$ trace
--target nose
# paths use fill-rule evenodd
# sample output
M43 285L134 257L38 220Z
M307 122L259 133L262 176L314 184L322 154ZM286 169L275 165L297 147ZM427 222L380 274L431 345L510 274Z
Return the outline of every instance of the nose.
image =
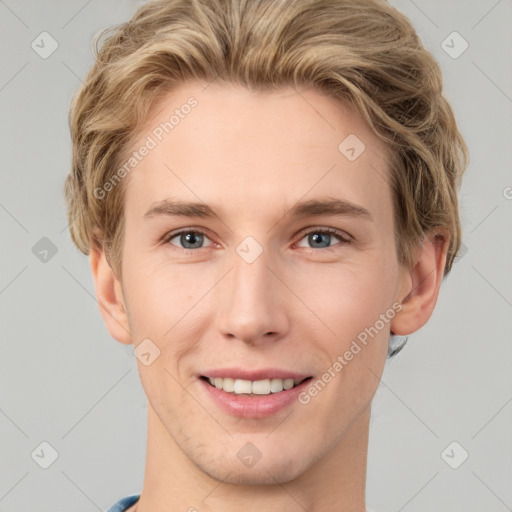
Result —
M282 276L277 277L278 272L275 262L270 261L268 251L264 250L254 261L250 262L235 252L232 261L232 269L216 289L218 305L217 310L217 324L222 336L239 340L247 344L258 345L276 341L285 335L289 327L289 319L285 305L290 302Z

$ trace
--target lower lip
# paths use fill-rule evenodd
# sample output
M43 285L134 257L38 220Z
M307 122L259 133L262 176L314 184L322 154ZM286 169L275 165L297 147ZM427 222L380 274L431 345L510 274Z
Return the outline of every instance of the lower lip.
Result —
M265 418L277 413L295 401L298 401L298 396L304 388L308 386L311 378L290 389L267 395L257 395L253 396L241 395L226 392L213 386L201 378L199 380L209 397L224 411L231 415L249 418Z

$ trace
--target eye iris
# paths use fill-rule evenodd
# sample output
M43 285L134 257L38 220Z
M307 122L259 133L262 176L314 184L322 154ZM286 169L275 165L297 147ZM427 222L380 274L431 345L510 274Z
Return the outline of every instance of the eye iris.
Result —
M310 243L314 246L320 239L320 243L322 243L321 239L322 237L326 237L326 241L329 246L330 242L331 235L327 233L313 233L309 235L309 239Z
M200 248L202 244L204 236L201 232L193 231L185 231L180 234L180 242L184 248L189 249ZM316 248L320 246L326 247L330 246L331 240L332 235L328 232L316 231L318 232L313 232L308 235L308 240L311 245Z
M194 232L188 232L181 234L180 241L185 248L191 248L185 244L191 243L193 246L192 248L195 248L200 247L202 240L202 235L198 233ZM195 245L194 241L196 241ZM199 241L199 243L196 242Z

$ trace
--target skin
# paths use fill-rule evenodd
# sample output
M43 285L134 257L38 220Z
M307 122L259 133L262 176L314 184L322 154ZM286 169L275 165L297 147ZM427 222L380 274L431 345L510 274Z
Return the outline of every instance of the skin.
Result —
M231 84L189 82L171 91L152 111L133 149L139 148L149 133L193 95L199 103L131 172L126 183L122 279L118 279L101 250L91 251L90 262L101 312L111 336L121 343L138 345L149 337L161 353L148 367L136 359L141 382L148 399L148 432L145 477L140 501L130 509L138 512L189 511L365 511L366 464L371 403L385 364L389 333L410 334L426 323L435 308L446 258L448 234L442 229L428 235L418 248L414 266L409 269L399 265L394 243L392 197L388 181L388 149L356 112L313 89L284 88L272 93L259 93ZM278 367L320 377L356 338L396 302L404 307L306 406L295 402L271 417L260 419L234 417L220 410L205 393L196 374L207 368L242 366L250 368ZM348 200L369 210L372 218L326 215L296 219L283 214L298 201L326 197ZM169 197L217 205L222 219L175 217L142 218L154 203ZM352 163L337 148L349 134L355 134L367 147ZM252 236L262 248L261 256L249 264L235 250L246 236ZM202 229L208 233L187 254L184 240L170 235L181 228ZM236 453L249 441L263 454L252 468L244 467ZM307 233L326 226L337 229L352 242L343 244L335 235L321 237L316 246ZM436 233L444 234L444 240L433 239Z

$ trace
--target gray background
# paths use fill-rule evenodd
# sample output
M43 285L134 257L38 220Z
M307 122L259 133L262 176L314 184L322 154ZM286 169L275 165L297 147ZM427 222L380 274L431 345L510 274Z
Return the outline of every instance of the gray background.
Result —
M0 270L0 296L2 329L0 387L0 428L1 444L0 511L105 511L117 498L141 491L145 461L146 399L141 387L131 349L111 339L101 319L87 260L70 242L62 190L72 155L66 115L71 97L92 61L91 38L100 28L129 19L139 1L30 1L0 0L0 48L1 166L0 219L2 234L2 262ZM445 92L455 111L462 134L470 147L471 160L460 195L465 251L443 284L436 311L427 325L412 335L404 350L387 365L373 404L368 465L367 506L377 512L405 511L476 511L497 512L512 510L512 347L510 330L512 315L512 175L510 162L512 135L512 31L512 0L445 1L391 0L392 4L407 15L444 70ZM469 48L455 59L447 54L441 43L455 30L469 43ZM44 60L30 45L45 30L59 43L55 52ZM40 443L48 442L59 455L47 470L39 465L50 462L51 448ZM450 38L445 42L459 52L461 40ZM461 465L465 451L470 455Z

